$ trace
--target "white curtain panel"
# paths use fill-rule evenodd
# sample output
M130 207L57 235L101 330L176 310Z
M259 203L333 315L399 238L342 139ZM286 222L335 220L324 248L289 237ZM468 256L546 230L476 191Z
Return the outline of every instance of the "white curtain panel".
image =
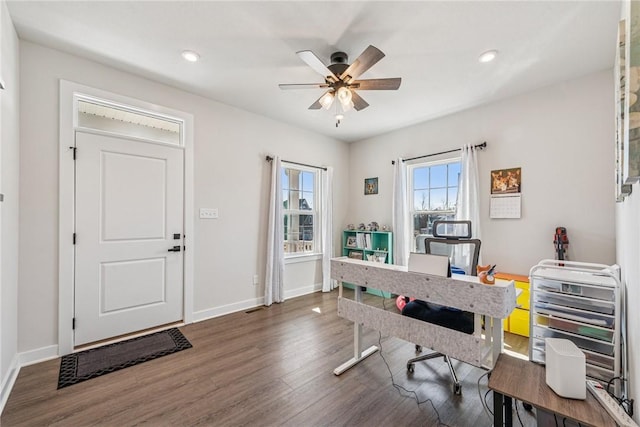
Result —
M457 197L456 220L470 220L472 224L472 238L481 239L480 212L480 204L479 181L477 158L477 152L480 150L471 145L464 145L461 149L461 171ZM466 266L471 264L470 260L472 253L466 245L462 245L454 253L453 265L459 265ZM477 272L469 272L469 274L475 275ZM477 262L481 265L481 259Z
M281 160L279 156L274 156L272 163L268 228L267 245L267 250L264 305L269 306L274 302L278 303L284 301L284 229L281 172Z
M331 278L331 259L334 255L333 224L332 220L333 206L333 168L327 166L327 170L321 170L321 237L323 258L322 259L323 279L322 292L329 292L337 286L337 281Z
M410 250L410 245L413 237L411 231L409 213L407 186L407 168L402 158L397 158L394 165L392 212L393 247L394 257L394 264L407 266Z

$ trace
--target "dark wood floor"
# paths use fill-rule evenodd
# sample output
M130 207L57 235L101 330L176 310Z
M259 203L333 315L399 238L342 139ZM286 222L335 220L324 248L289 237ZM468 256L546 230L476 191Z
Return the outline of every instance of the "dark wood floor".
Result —
M266 426L277 425L302 426L437 426L439 421L450 426L488 426L492 423L482 408L477 381L486 371L461 363L455 363L464 390L461 396L453 395L448 369L442 359L417 364L413 375L406 374L406 360L415 355L414 345L396 338L383 336L380 340L382 350L338 377L332 370L353 355L353 324L336 315L337 291L304 296L247 313L241 312L186 326L180 329L194 346L190 349L56 391L59 359L22 368L0 420L1 426L126 426L142 424L153 426L187 426L204 425L227 426ZM506 338L510 349L526 355L527 339L511 335ZM525 426L535 425L534 415L525 412L519 403L519 414ZM379 342L379 333L368 330L364 336L365 347ZM418 405L411 394L395 389L385 359L393 375L393 382L415 393L422 404ZM384 299L366 294L367 303L381 306ZM487 390L485 377L481 380L480 393L484 397ZM388 298L384 303L387 309L395 310L394 302ZM492 409L490 392L486 399Z

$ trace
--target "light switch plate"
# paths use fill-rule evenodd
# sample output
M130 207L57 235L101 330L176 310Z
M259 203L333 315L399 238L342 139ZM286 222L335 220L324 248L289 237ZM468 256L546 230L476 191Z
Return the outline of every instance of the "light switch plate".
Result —
M199 215L200 219L218 219L218 209L216 208L200 208Z

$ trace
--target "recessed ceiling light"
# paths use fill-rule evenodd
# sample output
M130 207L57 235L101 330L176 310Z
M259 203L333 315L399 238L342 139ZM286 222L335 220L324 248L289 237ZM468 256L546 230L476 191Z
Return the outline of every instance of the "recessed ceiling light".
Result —
M182 57L186 60L190 62L195 62L199 60L200 56L199 54L193 51L186 50L182 52Z
M498 51L496 50L490 50L483 53L479 56L479 62L483 63L487 63L492 61L497 57Z

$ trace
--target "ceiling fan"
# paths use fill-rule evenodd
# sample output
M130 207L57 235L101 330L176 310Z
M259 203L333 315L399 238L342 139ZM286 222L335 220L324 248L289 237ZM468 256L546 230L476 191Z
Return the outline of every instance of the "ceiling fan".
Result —
M364 51L352 64L348 64L348 55L343 52L336 52L331 55L331 65L327 66L310 50L298 51L297 55L314 70L324 77L324 83L296 84L279 84L280 89L301 89L316 88L327 89L325 93L308 108L314 110L322 108L329 109L334 103L335 97L339 101L336 105L336 128L343 117L342 113L352 108L358 111L370 106L355 90L397 90L401 83L401 78L389 78L356 80L363 74L386 55L376 47L369 45Z

